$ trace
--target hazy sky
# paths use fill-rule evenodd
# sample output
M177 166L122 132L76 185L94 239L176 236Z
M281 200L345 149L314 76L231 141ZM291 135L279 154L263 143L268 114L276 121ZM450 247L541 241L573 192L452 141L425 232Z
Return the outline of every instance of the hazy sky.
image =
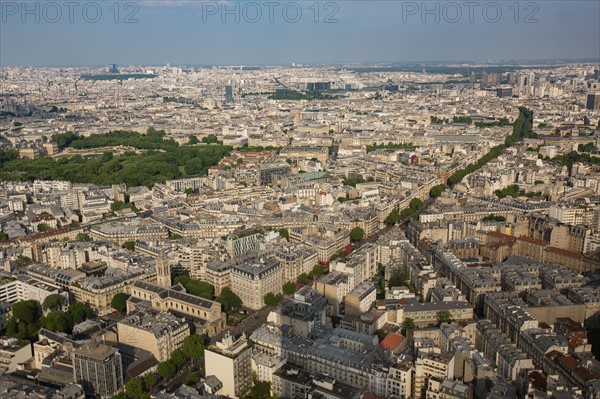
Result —
M0 65L49 66L120 64L162 65L166 63L196 65L219 64L245 64L266 65L298 63L359 62L397 62L412 61L589 58L600 59L600 1L485 1L435 2L345 0L329 2L299 1L231 1L220 3L207 1L175 0L124 2L106 1L69 1L0 0ZM125 23L125 18L132 13L131 23Z

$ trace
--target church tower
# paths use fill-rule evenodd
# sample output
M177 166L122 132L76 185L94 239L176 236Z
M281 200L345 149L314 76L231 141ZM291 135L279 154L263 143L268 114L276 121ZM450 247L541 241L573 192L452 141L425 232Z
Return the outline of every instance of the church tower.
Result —
M168 260L165 255L164 251L161 250L159 256L156 261L157 280L157 284L163 287L167 288L171 288L171 275Z

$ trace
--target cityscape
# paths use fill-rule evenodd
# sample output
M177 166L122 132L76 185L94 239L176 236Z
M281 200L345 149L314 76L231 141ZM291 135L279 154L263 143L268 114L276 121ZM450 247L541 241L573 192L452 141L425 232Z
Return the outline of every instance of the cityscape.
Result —
M469 48L472 60L416 61L398 51L395 62L366 58L399 50L386 41L352 48L353 59L339 47L317 62L333 37L323 33L330 27L352 45L355 23L366 28L372 23L351 19L364 3L285 3L272 14L251 14L267 4L235 2L70 3L83 8L82 21L60 21L57 12L67 3L1 2L0 33L0 398L14 399L599 399L600 391L600 4L585 4L596 26L575 27L565 13L563 25L555 25L543 3L498 4L509 24L540 17L540 23L528 25L530 46L555 49L544 57L492 57L494 48ZM192 13L212 28L211 19L242 36L249 23L259 22L256 32L233 43L215 34L205 53L247 54L240 47L249 46L266 62L210 60L179 62L186 42L162 30L191 31L183 15ZM134 45L127 52L93 43L90 8L104 10L102 25L132 20L131 43L164 11L164 25L155 28L173 40L171 48L155 45L152 62L145 62L146 48ZM313 42L315 52L288 63L288 48L277 54L277 32L265 48L244 43L273 29L283 36L316 22L324 43ZM454 2L402 3L399 20L424 18L420 29L447 29ZM498 40L485 2L482 22L462 21L456 29ZM28 44L33 36L47 29L46 44L55 54ZM423 54L459 45L449 38L429 49L423 36ZM77 28L85 45L58 44L66 28L77 42ZM575 40L577 31L592 28L598 35ZM426 22L430 13L438 11L442 27ZM299 9L297 27L288 10ZM554 39L564 29L564 42ZM237 26L226 18L240 17Z

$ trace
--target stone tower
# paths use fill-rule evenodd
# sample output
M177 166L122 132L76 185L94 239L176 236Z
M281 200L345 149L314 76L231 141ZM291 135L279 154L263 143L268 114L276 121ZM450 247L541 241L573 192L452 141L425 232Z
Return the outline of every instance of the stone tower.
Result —
M157 284L163 287L167 288L171 288L171 275L168 260L164 251L161 251L156 261L157 280Z

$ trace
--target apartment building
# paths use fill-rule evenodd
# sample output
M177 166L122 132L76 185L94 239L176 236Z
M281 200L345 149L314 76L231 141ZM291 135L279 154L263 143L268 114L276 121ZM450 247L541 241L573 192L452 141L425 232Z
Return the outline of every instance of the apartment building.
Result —
M250 258L245 261L234 264L231 269L231 290L238 295L246 307L256 310L265 307L264 298L267 293L278 294L282 292L283 282L283 269L280 263L271 258L258 257L256 258Z
M80 347L75 349L73 353L73 372L75 382L82 386L87 396L96 396L102 399L110 398L118 392L124 384L124 380L121 356L118 350L109 346L96 343L92 341Z
M190 327L186 320L163 311L145 310L147 311L138 311L131 314L117 323L117 332L119 342L134 346L149 351L160 362L168 360L173 352L180 349L185 338L190 335Z
M236 339L229 334L209 347L205 351L205 372L207 376L214 376L222 382L223 386L219 393L235 399L240 397L247 393L252 387L251 370L252 372L252 352L249 346L245 334Z

